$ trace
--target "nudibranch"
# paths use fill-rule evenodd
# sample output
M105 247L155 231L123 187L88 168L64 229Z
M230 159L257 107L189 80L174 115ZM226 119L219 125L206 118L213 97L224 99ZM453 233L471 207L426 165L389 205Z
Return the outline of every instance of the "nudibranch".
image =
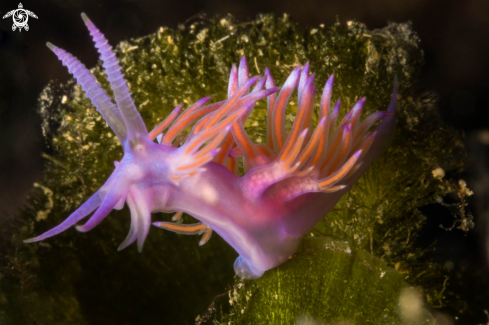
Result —
M397 81L394 82L393 95L387 111L376 112L361 121L360 117L366 98L361 98L343 118L339 120L340 100L331 106L333 75L326 82L319 106L317 126L313 126L314 99L315 95L314 75L310 75L309 64L297 67L292 71L282 87L276 87L270 71L266 69L263 76L250 78L246 60L242 58L238 67L232 66L228 87L228 100L206 105L210 97L203 98L183 111L181 106L176 107L163 122L148 132L132 98L115 54L105 38L86 15L81 15L94 41L114 95L115 104L88 69L69 53L51 44L47 44L75 78L122 144L124 155L105 184L63 222L40 236L24 241L28 243L42 240L60 233L94 212L86 223L75 227L82 232L89 231L102 221L112 209L121 209L126 201L131 213L131 224L129 233L118 249L122 249L136 241L140 252L150 227L152 212L175 212L172 222L154 222L155 226L183 234L202 234L201 246L207 241L214 230L239 253L234 266L235 271L241 278L256 278L290 258L295 251L303 235L313 228L362 175L372 162L385 148L395 129L397 115L396 111ZM265 144L255 144L245 131L244 124L257 101L266 98L268 118ZM298 93L297 114L290 130L285 129L286 108L295 89ZM201 221L196 224L181 224L181 213L186 213ZM244 176L237 169L239 159L243 160ZM378 122L375 131L370 130Z

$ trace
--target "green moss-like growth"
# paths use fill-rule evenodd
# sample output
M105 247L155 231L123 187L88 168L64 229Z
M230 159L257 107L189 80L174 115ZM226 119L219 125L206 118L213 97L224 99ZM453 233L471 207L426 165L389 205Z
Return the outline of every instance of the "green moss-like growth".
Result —
M347 243L335 241L328 238L313 238L304 238L301 247L293 258L279 267L271 270L257 280L238 284L229 294L232 311L221 324L227 324L230 320L234 324L316 324L325 320L334 324L436 324L430 313L423 309L419 299L410 295L411 291L398 272L388 266L382 261L361 250L352 252Z
M462 170L464 154L460 134L439 123L429 100L418 95L412 90L422 63L419 40L407 24L391 24L382 30L369 31L361 23L349 22L346 27L337 23L329 28L300 29L285 16L281 18L266 15L249 22L237 23L230 17L195 23L179 31L161 27L155 34L121 43L116 49L137 106L149 129L158 123L180 102L186 106L204 96L212 95L215 101L225 99L230 68L243 55L247 56L251 74L260 74L268 65L278 85L282 83L294 67L309 60L319 87L335 72L334 98L342 97L343 115L361 96L368 96L363 115L386 109L391 95L394 76L400 78L399 127L391 147L315 229L313 234L329 234L337 241L346 241L359 259L376 266L386 263L400 273L390 270L384 279L368 282L363 277L373 277L374 273L353 257L338 252L326 251L299 255L283 265L266 273L263 278L244 285L260 292L248 299L241 297L231 307L236 311L244 310L241 320L258 319L269 305L280 315L287 310L317 317L322 321L331 321L350 316L359 324L363 315L355 307L361 294L383 288L385 295L378 295L378 305L371 305L375 315L381 316L379 306L390 299L388 317L399 318L392 301L397 301L402 281L419 287L433 306L448 304L453 295L447 287L447 273L441 266L422 259L426 251L415 246L415 238L425 219L417 208L438 201L447 193L457 189L461 199L470 192L454 181L443 179L441 169L457 173ZM196 315L204 311L214 296L232 284L232 263L237 254L216 235L203 247L197 247L198 238L185 237L155 229L151 230L142 255L132 246L120 253L116 250L129 228L128 210L115 211L97 228L84 235L72 229L39 244L23 245L20 240L39 234L61 222L97 189L101 186L113 169L113 161L121 159L122 151L116 138L76 84L62 85L52 84L45 89L40 100L46 138L54 153L46 155L46 177L33 190L29 205L11 225L12 236L4 240L0 250L5 261L1 269L0 318L3 324L127 324L146 323L192 324ZM265 132L265 102L260 102L245 127L255 141L262 142ZM318 307L341 302L342 308L317 312L310 306L311 298L294 288L295 279L309 274L308 291L319 293ZM343 289L351 294L335 300L342 287L333 287L315 271L330 267L331 272L345 283ZM272 288L281 279L285 295L274 301ZM92 72L107 89L106 77L97 66ZM287 117L288 124L294 119L295 109L292 104ZM156 214L153 220L168 220L168 215Z

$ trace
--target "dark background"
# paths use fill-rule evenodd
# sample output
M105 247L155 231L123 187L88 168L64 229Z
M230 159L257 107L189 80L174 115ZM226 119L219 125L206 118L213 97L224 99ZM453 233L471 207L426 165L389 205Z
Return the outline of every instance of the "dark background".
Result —
M317 0L237 0L233 1L213 0L121 1L23 0L23 8L34 12L39 18L29 18L30 31L12 32L12 18L0 19L0 219L13 216L23 203L33 183L42 177L43 163L41 152L46 149L41 130L41 121L36 111L38 94L50 80L67 81L71 76L44 44L48 41L71 52L90 68L98 61L97 53L80 17L81 12L87 13L113 45L129 38L142 36L155 32L159 26L175 27L202 14L212 17L230 13L240 20L253 19L259 13L289 14L299 24L306 26L330 25L339 17L341 23L354 19L365 23L369 29L382 28L390 21L401 22L410 20L421 39L426 62L418 87L436 92L439 99L440 117L453 126L466 131L469 151L469 165L467 177L470 186L476 190L475 198L471 202L476 224L475 234L466 236L459 230L458 240L448 240L437 224L451 225L450 214L445 211L427 208L423 211L429 216L423 237L439 239L439 249L450 255L456 263L479 263L483 268L485 257L483 252L486 212L483 199L489 192L489 183L487 174L489 133L480 132L489 126L489 0ZM19 0L11 1L0 0L0 17L18 7Z

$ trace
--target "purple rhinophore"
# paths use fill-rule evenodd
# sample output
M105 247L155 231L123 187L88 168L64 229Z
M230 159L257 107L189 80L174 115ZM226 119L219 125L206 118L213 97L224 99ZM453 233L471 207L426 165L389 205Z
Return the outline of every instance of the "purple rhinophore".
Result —
M90 33L97 49L100 55L100 58L112 90L113 90L115 102L121 113L127 128L128 137L133 139L134 141L139 138L144 138L147 134L147 129L139 113L136 108L123 75L117 59L111 47L108 43L104 36L89 19L84 13L81 14L82 18Z
M57 56L60 61L67 67L69 71L75 78L92 102L122 143L126 138L126 127L120 113L112 102L110 98L105 91L86 67L78 60L69 53L60 48L59 48L48 42L46 44Z
M105 38L85 14L81 14L95 42L114 95L116 106L88 70L73 56L51 44L47 45L69 69L122 143L125 155L120 162L115 163L115 170L103 186L61 224L39 236L25 241L27 243L39 241L60 233L94 212L85 224L77 226L78 231L88 231L98 224L114 209L121 209L126 202L131 212L131 224L129 233L118 249L124 248L136 241L141 252L151 224L151 212L174 211L173 222L153 222L155 226L182 234L203 235L199 245L206 244L214 230L240 254L233 267L241 278L258 278L267 270L279 265L291 257L303 236L314 227L363 174L373 161L385 148L395 129L397 115L396 111L397 81L395 81L392 99L387 112L376 112L360 122L360 115L366 98L360 99L338 124L340 100L330 109L334 76L330 77L326 83L320 104L318 125L314 128L312 119L315 93L314 76L309 74L309 64L294 69L281 88L276 87L270 71L266 69L263 78L256 77L250 78L246 58L242 58L238 67L232 66L228 88L228 100L204 106L210 98L204 98L182 112L181 106L176 109L149 134L135 106L117 60ZM267 135L262 144L255 144L245 131L244 124L257 101L264 98L268 99ZM285 128L285 115L292 93L298 89L297 115L290 131ZM186 213L201 221L196 224L182 224L182 213ZM237 167L239 159L243 160L245 174L241 176ZM369 132L372 125L382 119L375 131Z

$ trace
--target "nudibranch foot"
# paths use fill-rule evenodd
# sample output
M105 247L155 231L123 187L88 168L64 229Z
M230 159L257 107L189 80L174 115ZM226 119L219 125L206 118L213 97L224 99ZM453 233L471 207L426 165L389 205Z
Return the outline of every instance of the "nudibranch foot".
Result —
M234 264L234 268L236 275L245 280L254 279L261 277L264 274L265 270L261 270L254 267L254 265L250 263L246 260L240 256L235 260Z

